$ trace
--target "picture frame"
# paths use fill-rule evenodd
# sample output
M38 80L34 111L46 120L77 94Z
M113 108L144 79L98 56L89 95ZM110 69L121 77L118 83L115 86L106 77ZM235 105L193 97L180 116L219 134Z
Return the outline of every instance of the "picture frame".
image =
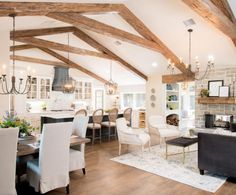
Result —
M219 89L219 97L229 97L229 94L230 90L229 86L220 86Z
M224 85L222 84L224 83L223 80L210 80L212 81L208 81L208 87L209 93L209 97L219 97L219 88Z

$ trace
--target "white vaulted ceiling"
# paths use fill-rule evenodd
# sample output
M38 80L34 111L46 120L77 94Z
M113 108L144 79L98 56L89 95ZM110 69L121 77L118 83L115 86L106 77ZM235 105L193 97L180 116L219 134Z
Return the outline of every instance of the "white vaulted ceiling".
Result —
M215 59L215 66L219 68L229 66L236 66L236 48L230 39L220 31L208 23L193 11L180 0L108 0L80 0L68 1L50 0L50 2L67 2L90 3L123 3L158 37L179 57L182 57L187 63L188 55L188 36L187 29L182 21L192 18L197 23L193 27L194 31L192 35L192 56L198 56L201 62L201 67L205 66L209 55L213 55ZM86 30L82 29L92 37L135 67L140 71L148 76L155 74L164 74L168 73L166 69L167 67L167 61L160 53L109 37ZM109 80L109 60L95 57L85 56L70 54L70 58L77 63L104 78ZM69 25L47 17L41 17L37 16L31 17L16 17L17 30L67 26ZM113 62L113 78L119 85L136 84L146 83L145 81L121 66L117 62ZM89 17L140 36L132 27L116 14L110 12L109 14L91 15ZM57 42L67 44L67 34L59 34L61 35L45 36L40 38ZM51 59L51 57L44 55L38 50L31 50L19 51L19 55L41 57ZM70 45L80 47L86 49L95 50L71 34ZM0 30L11 30L12 20L8 18L0 18ZM233 11L236 6L234 0L229 1ZM66 57L68 53L62 52L58 52ZM156 67L151 66L153 62L157 63ZM42 0L39 2L48 2ZM118 40L121 44L117 44Z

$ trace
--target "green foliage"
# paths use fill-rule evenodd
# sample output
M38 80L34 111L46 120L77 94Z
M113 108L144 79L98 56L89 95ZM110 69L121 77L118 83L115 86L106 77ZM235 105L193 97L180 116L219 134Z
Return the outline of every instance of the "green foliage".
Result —
M23 119L20 119L18 118L16 113L12 113L6 112L6 116L3 117L3 121L0 121L0 127L3 128L15 127L19 127L19 135L22 136L28 136L32 134L30 133L34 130L35 130L30 124L30 123Z
M200 93L201 97L205 97L209 96L209 90L207 89L201 89Z

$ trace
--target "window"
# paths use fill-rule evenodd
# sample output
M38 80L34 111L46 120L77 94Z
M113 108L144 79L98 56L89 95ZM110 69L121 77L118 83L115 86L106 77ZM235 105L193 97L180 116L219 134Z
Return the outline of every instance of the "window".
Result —
M102 90L95 90L95 109L101 109L102 108L103 110L104 104L104 91Z
M195 97L196 96L192 95L190 97L190 108L191 110L195 110Z
M145 94L143 93L124 93L122 96L122 108L132 107L133 108L144 108L145 106Z
M124 94L123 97L123 107L133 107L134 103L133 105L133 94Z

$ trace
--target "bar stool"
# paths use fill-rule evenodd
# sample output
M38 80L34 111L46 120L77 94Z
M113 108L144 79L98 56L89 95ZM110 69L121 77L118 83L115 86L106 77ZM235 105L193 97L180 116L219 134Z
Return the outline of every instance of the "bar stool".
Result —
M101 142L101 125L103 117L103 109L98 109L93 112L92 120L93 118L93 123L89 123L88 125L88 129L92 129L92 144L94 144L94 140L96 139L100 139L100 144ZM99 130L99 136L97 137L95 136L96 130Z
M115 136L117 136L116 131L116 121L118 114L118 109L116 108L114 108L110 110L108 114L108 117L109 121L102 122L102 126L108 127L108 132L109 140L110 142L110 137L113 136L117 137ZM111 134L111 128L115 129L114 130L114 132L115 133Z
M132 112L132 108L126 108L124 111L123 116L126 120L127 124L127 126L131 126L131 120Z
M83 116L87 116L87 111L85 109L82 109L78 110L75 114L76 117L78 115Z

